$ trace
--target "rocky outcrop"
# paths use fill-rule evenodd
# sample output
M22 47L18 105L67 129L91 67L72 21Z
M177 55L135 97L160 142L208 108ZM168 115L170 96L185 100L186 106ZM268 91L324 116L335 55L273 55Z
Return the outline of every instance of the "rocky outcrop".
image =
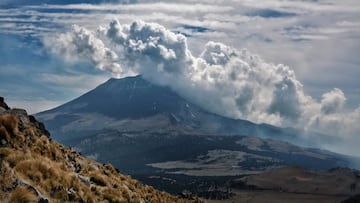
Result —
M0 113L6 110L9 110L10 109L6 103L4 102L4 98L2 97L0 97Z
M29 117L29 121L34 124L37 129L41 131L40 132L48 137L50 137L50 133L49 132L45 127L45 125L41 122L40 122L37 120L36 119L34 116L30 115Z

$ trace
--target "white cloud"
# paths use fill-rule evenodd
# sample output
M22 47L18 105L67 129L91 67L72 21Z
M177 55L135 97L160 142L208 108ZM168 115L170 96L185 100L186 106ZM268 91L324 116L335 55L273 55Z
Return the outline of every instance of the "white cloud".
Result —
M346 132L348 136L354 136L360 131L355 127L351 127L359 117L359 108L353 113L346 113L343 109L346 99L344 94L341 90L336 88L328 93L323 94L322 100L318 102L306 94L300 81L295 77L295 72L286 66L267 63L258 56L252 54L246 50L238 50L220 43L208 42L201 54L197 57L189 50L186 37L172 32L159 24L136 21L130 24L122 24L117 20L113 20L107 27L103 27L95 33L79 27L61 36L67 36L65 40L59 40L50 47L57 53L63 54L66 59L69 55L92 61L97 68L104 69L104 63L109 67L105 69L113 73L138 73L155 83L169 86L186 98L212 112L229 117L247 119L258 123L262 122L285 126L294 126L330 134L335 132L339 135ZM105 52L110 52L117 56L109 64ZM91 35L91 39L81 40L84 34ZM110 64L116 64L113 68Z
M323 94L321 102L321 112L324 114L331 114L341 112L343 109L344 104L346 99L344 94L340 89L336 88L330 92Z
M113 51L106 47L103 42L99 39L90 31L84 28L74 25L72 28L72 32L65 33L58 36L54 38L46 38L44 42L46 47L50 47L52 52L56 54L62 55L66 60L71 61L82 59L91 61L97 67L102 70L106 70L110 72L115 76L120 75L129 74L129 72L124 73L120 66L116 61L118 60L118 55Z

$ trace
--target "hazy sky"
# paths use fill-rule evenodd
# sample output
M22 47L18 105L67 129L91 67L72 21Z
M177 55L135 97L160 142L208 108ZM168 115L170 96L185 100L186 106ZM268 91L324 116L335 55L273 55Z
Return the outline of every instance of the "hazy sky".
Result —
M26 108L31 114L63 103L77 97L113 76L122 77L131 74L143 74L152 81L168 85L185 97L193 98L195 103L201 104L217 113L231 117L248 119L257 122L266 122L282 126L295 125L299 127L313 129L323 132L337 130L336 133L359 134L359 127L353 127L360 119L360 56L360 2L356 0L212 0L154 1L149 0L125 1L74 0L62 1L41 0L37 1L15 0L8 1L0 0L0 95L6 98L10 105ZM188 87L184 83L193 85Z

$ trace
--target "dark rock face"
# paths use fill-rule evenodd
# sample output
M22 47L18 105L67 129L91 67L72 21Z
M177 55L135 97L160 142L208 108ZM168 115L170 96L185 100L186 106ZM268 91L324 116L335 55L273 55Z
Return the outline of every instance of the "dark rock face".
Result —
M0 107L4 108L5 110L9 110L10 109L6 103L4 102L4 98L2 97L0 97Z
M45 127L45 125L41 122L37 121L35 117L31 115L29 117L30 122L34 124L36 127L36 128L40 130L42 134L47 135L45 136L50 137L50 133L49 132Z
M22 109L15 108L11 109L4 100L4 98L2 97L0 97L0 111L2 107L2 112L10 112L11 114L15 114L20 116L21 119L19 120L23 120L23 121L19 123L19 128L22 128L22 122L24 122L24 120L27 120L34 124L35 128L39 130L41 133L42 134L48 136L46 137L50 137L50 133L49 132L45 127L45 125L41 122L38 121L34 116L30 115L27 114L26 110Z
M24 128L24 123L26 123L29 121L34 125L35 129L36 129L43 135L50 137L50 132L47 130L46 129L44 123L41 122L37 120L36 119L34 116L28 114L25 109L21 109L15 108L11 109L5 102L4 98L2 97L0 97L0 111L1 109L0 113L7 113L7 112L14 115L18 115L20 119L18 125L18 127L20 130ZM0 143L1 145L1 141Z

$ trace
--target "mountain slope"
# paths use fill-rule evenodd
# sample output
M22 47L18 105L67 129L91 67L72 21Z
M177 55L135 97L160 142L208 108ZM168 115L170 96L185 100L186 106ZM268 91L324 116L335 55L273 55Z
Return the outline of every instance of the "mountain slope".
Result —
M121 175L111 164L100 164L82 156L71 148L67 148L51 140L48 131L44 128L43 124L39 122L32 116L28 116L25 110L15 109L11 109L4 103L2 98L0 99L0 196L1 202L155 202L201 202L198 200L191 200L181 199L163 192L158 191L151 187L144 185L128 176Z
M208 112L181 97L169 88L153 84L145 80L140 76L118 79L111 79L87 93L65 104L51 110L39 113L36 116L47 125L55 139L71 146L73 140L85 137L94 132L100 133L104 131L114 130L121 132L132 132L141 133L145 131L149 132L158 132L194 134L218 134L247 135L270 138L307 146L317 146L317 139L325 141L333 142L337 139L331 137L319 134L311 134L312 140L303 139L311 135L303 136L306 133L299 130L288 128L281 128L265 124L257 124L244 120L237 120L224 117Z
M236 126L232 124L234 120L218 116L204 111L200 108L183 99L169 88L155 85L145 80L140 76L121 79L112 79L74 100L59 107L36 115L41 120L45 122L54 135L55 139L62 141L70 140L83 135L87 135L89 131L99 131L112 129L119 131L134 131L138 132L147 131L175 132L183 131L181 132L232 133L233 127L241 129L245 132L255 130L255 125L247 121L242 121L236 122ZM71 126L76 126L76 134L71 132L75 129ZM104 123L101 126L97 125L98 122Z
M288 166L297 165L316 170L322 170L340 166L350 166L349 157L318 149L306 148L299 147L285 142L248 136L224 136L202 135L187 135L185 134L173 135L154 133L146 133L143 135L112 131L99 134L91 134L87 137L74 142L74 147L79 150L85 155L95 158L100 162L109 162L126 173L134 175L158 173L184 174L198 176L224 176L257 173L273 168ZM126 165L120 164L126 160Z
M234 175L259 172L283 166L298 165L313 169L328 169L333 167L350 165L349 157L325 151L294 146L290 143L306 144L302 137L303 132L293 129L286 129L264 124L256 124L243 120L235 120L210 113L182 98L169 88L153 84L145 80L140 76L118 79L111 79L80 97L56 108L36 115L39 119L45 123L55 139L68 146L74 147L85 155L93 158L103 163L111 163L126 173L134 175L154 173L158 171L165 173L177 173L191 175ZM321 139L323 135L312 135ZM311 142L316 144L316 139L312 138Z

